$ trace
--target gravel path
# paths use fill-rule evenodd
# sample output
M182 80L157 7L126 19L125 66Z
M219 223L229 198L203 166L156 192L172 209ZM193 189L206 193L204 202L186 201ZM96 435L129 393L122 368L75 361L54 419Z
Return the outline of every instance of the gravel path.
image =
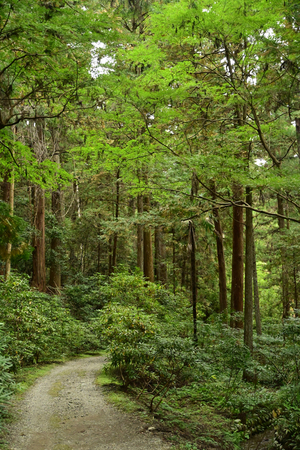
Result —
M21 402L17 402L16 406L19 416L18 421L10 426L9 433L7 439L10 450L168 450L170 446L163 442L160 437L147 430L147 426L135 418L125 414L107 404L101 392L101 387L95 385L96 374L104 363L105 357L92 357L70 361L56 367L47 375L37 380Z

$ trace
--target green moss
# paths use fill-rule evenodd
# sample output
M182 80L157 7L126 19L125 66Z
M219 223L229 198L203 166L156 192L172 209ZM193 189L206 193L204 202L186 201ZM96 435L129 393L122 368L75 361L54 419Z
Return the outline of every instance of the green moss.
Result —
M48 393L50 395L53 397L58 397L60 393L63 389L64 387L61 381L58 381L54 383L49 390Z
M55 429L60 427L61 423L61 418L57 415L56 414L51 416L49 422L50 422L50 426Z

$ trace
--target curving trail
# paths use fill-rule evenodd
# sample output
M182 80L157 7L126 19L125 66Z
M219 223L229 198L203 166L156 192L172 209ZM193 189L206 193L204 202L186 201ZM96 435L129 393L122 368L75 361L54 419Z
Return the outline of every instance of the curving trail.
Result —
M101 392L101 388L94 383L97 373L104 363L105 357L93 357L71 361L56 367L44 377L37 380L28 392L22 401L17 403L19 418L18 422L10 426L7 439L10 450L167 450L171 447L164 442L159 437L148 431L144 424L135 418L124 414L113 407L107 404Z

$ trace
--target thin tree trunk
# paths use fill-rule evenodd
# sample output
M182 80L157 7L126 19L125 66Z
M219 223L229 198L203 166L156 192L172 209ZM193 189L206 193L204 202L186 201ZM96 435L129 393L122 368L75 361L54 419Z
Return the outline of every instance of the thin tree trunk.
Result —
M254 297L255 313L256 331L257 335L261 335L262 333L261 319L260 310L259 298L258 281L257 273L256 256L255 241L254 232L253 234L253 283Z
M35 230L33 238L33 261L32 286L38 289L39 291L44 292L46 291L46 276L45 253L45 200L44 191L39 187L33 188L34 200L34 226Z
M233 238L232 261L232 274L231 297L231 307L232 313L243 313L243 209L237 206L233 206ZM242 198L242 187L235 185L234 188L234 197L236 201ZM237 328L242 328L243 324L241 319L236 320L233 316L231 319L231 326Z
M10 276L11 270L11 261L12 243L8 241L7 248L7 257L5 267L5 280L8 280ZM9 184L9 201L8 201L10 209L10 215L13 216L14 208L14 176L12 171L12 175L11 180Z
M144 228L144 274L145 278L151 282L154 282L154 275L153 258L152 241L151 230L151 226L150 228L149 226ZM145 213L150 211L150 197L145 195L144 200L144 209Z
M143 240L144 232L143 228L144 228L142 224L138 224L137 227L137 267L143 272L144 265L143 264L143 244L144 246ZM137 209L139 215L143 212L143 197L142 195L138 195L137 200Z
M295 310L295 316L297 317L299 316L298 309L298 297L297 280L297 270L295 266L294 267L294 272L293 270L294 280L294 296Z
M220 313L227 311L227 294L226 275L226 271L224 251L223 234L218 208L213 208L214 223L217 247L218 266L219 284L219 305ZM213 181L211 184L212 191L214 192L213 199L217 198L216 197L215 192L215 184Z
M296 131L297 147L298 159L300 163L300 118L295 118Z
M60 256L61 240L57 234L52 237L51 242L51 260L50 271L49 286L50 290L55 292L59 292L61 288L61 271ZM61 202L62 194L61 190L58 186L57 190L53 191L51 201L52 212L56 219L59 228L62 224L62 200ZM59 155L56 155L54 160L59 168L60 163L59 159Z
M248 347L252 354L253 350L253 224L252 209L246 209L246 239L245 266L245 300L244 323L244 342ZM250 187L246 187L246 200L247 204L252 205L252 192Z
M193 224L190 220L189 225L189 246L191 258L191 282L192 298L193 320L193 338L196 344L198 339L197 332L197 285L196 262L196 250L195 229Z
M167 282L167 278L166 255L166 249L164 241L162 227L156 227L155 230L155 263L156 277L157 281L158 281L165 285Z
M182 259L181 272L181 287L184 287L186 283L186 259L184 255L183 255Z
M175 234L175 230L173 227L172 234L172 258L173 276L173 292L175 295L176 291L176 245Z
M116 191L115 216L115 220L118 221L119 215L120 192L120 179L119 181L120 175L120 169L118 168L116 176ZM112 263L112 271L115 269L117 260L117 248L118 236L117 232L114 232L113 246Z
M283 318L287 318L289 314L289 295L288 274L286 250L282 245L281 251L282 269L281 282L282 280L282 296L283 314ZM283 198L279 195L277 195L278 209L278 214L284 215L284 205ZM284 219L280 217L278 220L278 224L280 232L284 232L283 231L285 227L285 223Z

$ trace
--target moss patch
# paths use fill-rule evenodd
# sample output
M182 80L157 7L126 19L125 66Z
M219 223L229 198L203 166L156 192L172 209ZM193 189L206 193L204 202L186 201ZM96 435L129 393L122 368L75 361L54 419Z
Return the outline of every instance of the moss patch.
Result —
M58 381L54 383L49 390L48 393L50 395L53 397L58 397L60 393L64 388L64 387L61 381Z

